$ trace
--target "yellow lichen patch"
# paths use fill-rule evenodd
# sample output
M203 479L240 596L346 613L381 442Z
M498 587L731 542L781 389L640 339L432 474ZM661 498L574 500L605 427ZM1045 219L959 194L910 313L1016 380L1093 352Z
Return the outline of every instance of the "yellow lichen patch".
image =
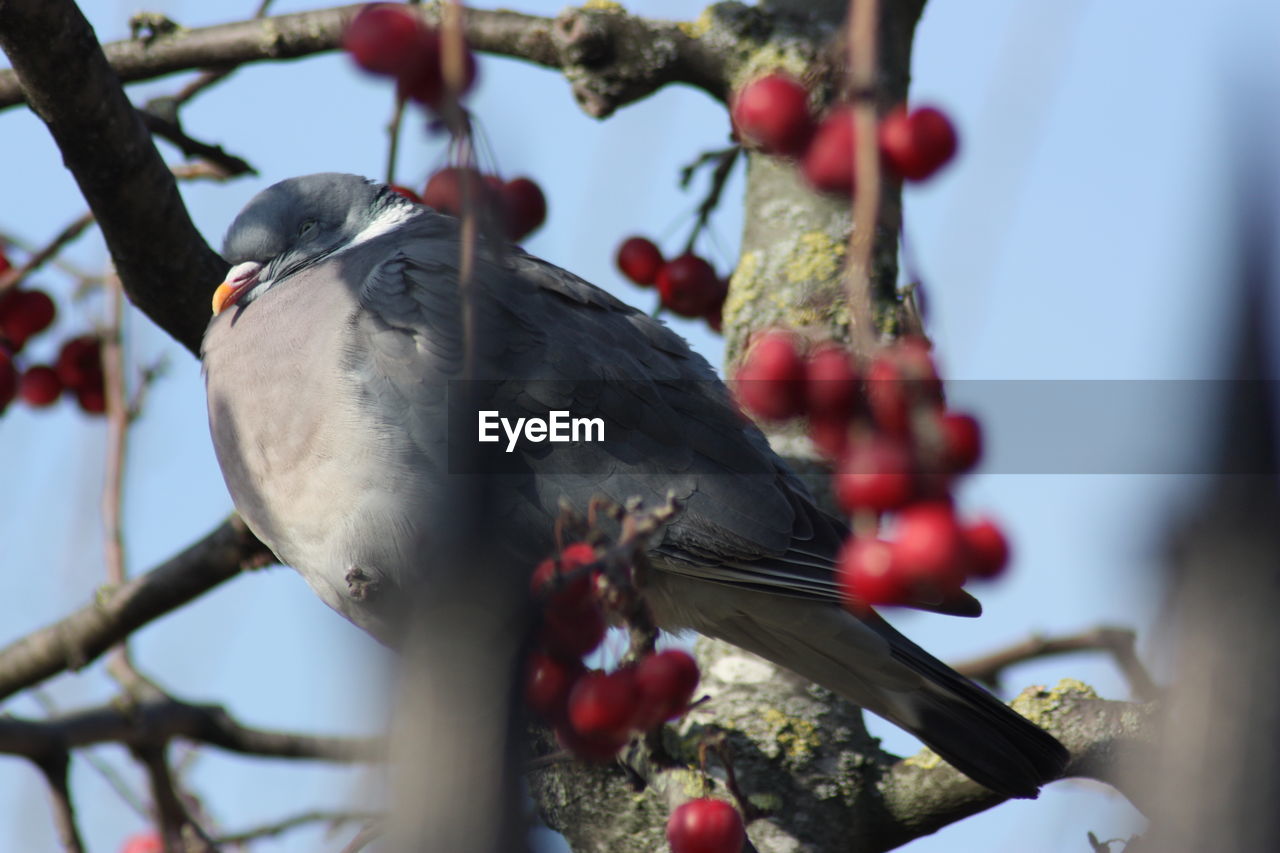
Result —
M625 11L621 3L610 0L585 0L581 8L585 10L620 12Z
M844 244L835 240L828 234L822 231L810 231L800 235L793 249L788 255L784 265L784 272L789 283L799 283L805 281L826 281L832 279L839 271L846 249Z
M709 32L713 24L713 18L709 8L705 8L696 20L690 21L682 21L678 23L679 29L686 35L692 38L699 38Z
M723 321L729 325L734 325L739 311L753 301L759 293L760 282L757 276L761 253L757 251L750 251L742 254L737 267L730 278L729 292L722 310Z
M812 755L819 745L816 726L812 723L802 719L790 717L775 709L767 709L763 715L765 723L774 730L774 739L782 748L788 757L793 760L803 760Z
M903 763L910 766L915 766L924 769L933 769L943 764L943 760L937 753L926 747L919 752L913 755L903 759Z
M1095 699L1099 698L1095 689L1080 680L1067 678L1060 681L1054 688L1047 690L1042 687L1030 687L1022 691L1011 703L1011 707L1020 714L1038 725L1044 726L1048 720L1060 707L1065 699Z
M687 769L672 770L673 783L678 785L682 793L689 798L698 798L706 795L706 781L700 773Z
M803 76L811 63L812 58L771 42L762 45L757 49L744 56L742 61L732 70L731 89L737 90L755 78L776 71L782 71L797 77Z

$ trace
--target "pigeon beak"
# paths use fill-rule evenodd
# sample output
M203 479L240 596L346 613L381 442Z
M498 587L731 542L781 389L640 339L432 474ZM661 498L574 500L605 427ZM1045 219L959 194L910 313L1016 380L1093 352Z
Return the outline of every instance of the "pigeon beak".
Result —
M228 273L226 280L217 287L212 298L212 311L215 316L219 314L227 307L235 304L245 292L258 283L263 264L251 261L242 263L232 268Z

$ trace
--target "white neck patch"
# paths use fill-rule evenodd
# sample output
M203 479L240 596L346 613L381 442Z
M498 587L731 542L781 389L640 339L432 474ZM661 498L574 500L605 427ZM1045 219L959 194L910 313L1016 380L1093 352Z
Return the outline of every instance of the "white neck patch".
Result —
M420 211L411 203L389 205L372 221L336 254L340 254L387 233L418 215Z

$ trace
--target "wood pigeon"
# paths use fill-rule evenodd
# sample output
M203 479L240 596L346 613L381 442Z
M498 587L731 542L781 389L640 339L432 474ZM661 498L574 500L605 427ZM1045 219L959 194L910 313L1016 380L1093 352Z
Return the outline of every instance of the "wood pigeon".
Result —
M515 555L512 571L528 571L554 548L553 525L565 498L581 511L594 494L622 502L636 495L653 507L673 494L684 507L650 545L653 573L642 589L660 627L715 636L776 662L908 730L972 779L1008 797L1034 797L1042 784L1060 777L1070 756L1059 742L908 640L874 613L856 616L842 606L834 569L846 527L820 508L755 426L742 417L710 365L665 325L568 272L511 246L480 240L469 284L469 335L463 335L459 222L354 174L325 173L284 180L257 194L231 224L222 252L233 267L215 293L203 351L212 439L227 486L245 522L284 563L295 567L327 604L384 642L395 642L394 601L411 580L430 583L431 557L455 484L476 471L460 470L450 451L478 440L450 411L450 386L464 379L501 388L501 409L545 417L554 408L604 420L606 442L524 443L504 458L486 528ZM968 599L932 609L977 612Z

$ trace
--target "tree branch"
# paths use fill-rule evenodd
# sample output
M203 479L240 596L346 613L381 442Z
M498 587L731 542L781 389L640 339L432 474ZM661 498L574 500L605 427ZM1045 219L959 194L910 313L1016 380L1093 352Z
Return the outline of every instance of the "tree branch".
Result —
M969 779L927 750L905 759L885 753L863 730L859 711L821 688L814 687L767 662L719 641L702 640L698 655L703 677L699 689L711 697L663 735L663 749L676 759L674 765L634 745L627 755L627 768L570 762L543 762L529 771L531 789L549 827L565 833L574 849L607 849L616 853L640 853L661 847L662 816L701 785L689 768L697 765L697 747L709 737L724 738L731 749L736 781L753 809L765 815L747 826L753 844L762 852L802 849L871 853L888 850L1003 802L1001 797ZM1150 720L1155 706L1103 700L1080 682L1066 681L1053 689L1029 688L1012 706L1061 740L1073 755L1067 773L1116 784L1119 759L1150 748ZM550 755L559 747L547 739L538 753Z
M264 565L272 558L239 518L234 516L205 537L155 569L116 588L101 587L94 601L55 623L38 630L0 650L0 700L65 670L82 668L134 630L192 600L246 568Z
M85 849L78 828L68 782L68 754L64 751L60 750L35 762L45 777L50 792L55 826L60 845L64 853L83 853Z
M1130 629L1107 626L1100 626L1076 634L1059 637L1046 637L1034 635L1021 642L979 658L953 665L956 670L967 677L993 687L999 687L1001 674L1009 666L1036 658L1085 651L1106 651L1114 657L1135 696L1144 701L1159 699L1161 692L1135 652L1135 633Z
M22 756L38 761L67 750L108 742L119 743L137 749L159 746L177 738L203 743L236 753L277 758L347 762L381 760L384 756L383 740L376 738L318 736L253 728L239 723L222 707L210 705L198 705L165 696L135 702L122 701L45 720L30 720L9 716L0 718L0 753Z
M207 302L211 287L221 279L228 266L197 233L178 193L174 176L161 158L138 113L126 97L88 22L71 0L8 0L0 5L0 42L33 111L45 122L101 228L117 270L132 302L193 352L197 352L209 313Z
M728 91L723 69L725 58L717 47L692 36L678 23L650 21L610 8L569 9L554 19L501 10L466 10L464 35L475 50L526 60L550 68L568 71L575 95L588 113L599 118L670 83L687 82L723 99ZM104 47L105 56L122 84L151 79L176 72L211 67L223 69L258 61L292 59L338 49L344 28L361 5L351 5L192 29L183 28L110 43ZM0 70L0 110L23 102L24 92L13 72ZM433 26L440 23L439 3L418 8L418 13Z

